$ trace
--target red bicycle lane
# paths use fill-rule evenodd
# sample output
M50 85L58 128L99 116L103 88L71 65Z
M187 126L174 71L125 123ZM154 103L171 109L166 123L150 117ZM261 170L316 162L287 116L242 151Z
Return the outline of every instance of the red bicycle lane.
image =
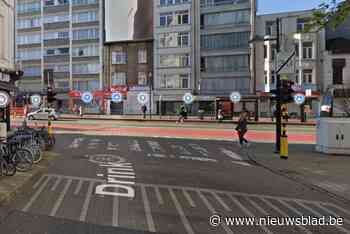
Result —
M226 130L222 129L209 129L191 128L179 127L175 128L157 127L108 127L95 125L95 126L63 124L53 124L53 128L59 130L89 131L98 132L105 132L109 134L124 136L160 137L177 138L202 139L223 140L237 140L237 135L235 131ZM250 130L246 136L249 140L253 141L262 142L275 142L275 131L258 131ZM314 144L316 140L315 134L289 133L288 138L289 142L295 143L299 143Z

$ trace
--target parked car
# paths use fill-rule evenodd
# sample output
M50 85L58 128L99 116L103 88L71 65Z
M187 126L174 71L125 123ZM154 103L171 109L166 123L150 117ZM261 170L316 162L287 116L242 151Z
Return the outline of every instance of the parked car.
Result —
M54 110L56 109L50 108L41 108L37 110L29 113L27 114L27 118L30 120L49 120L47 119L54 120L58 120L59 118L59 114Z

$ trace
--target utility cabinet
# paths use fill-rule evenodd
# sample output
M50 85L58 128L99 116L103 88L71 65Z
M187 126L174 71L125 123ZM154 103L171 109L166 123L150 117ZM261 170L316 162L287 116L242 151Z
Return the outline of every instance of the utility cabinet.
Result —
M328 154L335 154L350 155L350 118L318 118L316 125L316 151Z

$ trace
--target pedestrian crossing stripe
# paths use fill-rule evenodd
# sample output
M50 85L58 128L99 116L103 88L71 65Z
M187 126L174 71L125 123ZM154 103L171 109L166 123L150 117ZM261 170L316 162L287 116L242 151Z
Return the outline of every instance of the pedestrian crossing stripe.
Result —
M156 217L159 213L153 210L157 205L158 209L166 208L169 204L164 202L165 197L169 197L175 208L175 214L181 222L186 234L196 233L196 228L200 223L207 222L206 218L218 212L225 210L225 214L239 211L243 216L256 217L263 215L269 215L273 217L295 217L295 215L305 215L305 210L314 217L327 216L344 217L344 226L332 226L333 233L344 232L349 233L350 227L350 212L344 208L329 202L313 201L295 198L228 191L205 188L199 188L184 186L164 185L141 183L135 183L135 185L140 191L141 200L132 200L121 197L104 196L99 198L106 202L112 202L112 206L104 206L112 209L110 220L110 226L119 226L128 225L121 223L123 214L120 210L120 204L127 202L132 203L136 203L144 209L144 218L147 225L147 230L152 232L163 231L157 224L161 221ZM66 199L68 195L73 196L79 196L83 202L80 208L80 215L76 218L85 223L89 213L93 212L94 207L89 205L97 198L93 191L99 184L107 182L101 179L59 175L57 174L44 174L33 186L33 193L21 210L25 212L36 212L32 209L35 203L40 203L39 196L43 193L51 191L56 184L60 184L63 189L54 188L55 192L55 200L51 207L46 207L50 216L56 216L59 210L66 205L70 205ZM292 227L285 226L291 229L297 228L301 231L311 234L310 226L296 226ZM207 213L200 217L192 217L191 215L194 210L203 210L207 210ZM267 233L272 233L270 226L253 227ZM221 228L227 233L233 233L232 227L222 225ZM197 223L198 218L206 219ZM86 188L82 190L83 185Z

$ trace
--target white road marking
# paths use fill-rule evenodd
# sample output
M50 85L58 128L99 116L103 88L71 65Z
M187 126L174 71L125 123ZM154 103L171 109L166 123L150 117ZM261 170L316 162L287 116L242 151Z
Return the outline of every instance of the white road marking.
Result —
M331 215L335 217L339 217L338 213L337 215L334 211L332 211L324 206L322 206L319 204L314 204L321 209L325 210L327 212ZM347 219L343 219L344 222L350 225L350 221ZM331 206L335 207L336 206L331 205ZM346 211L345 209L344 211Z
M117 144L113 144L112 142L108 142L107 149L109 151L114 151L118 150L119 145Z
M57 178L57 179L54 184L52 188L51 187L51 191L55 191L57 188L62 179L63 178Z
M221 152L225 155L229 157L234 160L243 161L242 157L236 153L231 151L224 148L221 148Z
M186 156L181 156L178 158L183 159L195 161L208 162L212 162L216 163L219 162L215 159L209 158L198 157Z
M251 202L251 205L264 215L268 215L270 214L266 211L251 198L244 197L244 199L248 201L250 204Z
M68 148L72 148L75 149L79 148L81 142L84 141L84 138L75 138L72 143L68 146Z
M248 209L239 202L238 199L231 195L230 196L229 196L231 199L235 204L235 205L239 207L247 216L254 217L254 214ZM263 226L259 226L261 229L267 233L272 234L272 233L267 227ZM288 215L284 216L287 217L287 216Z
M188 192L184 189L182 189L184 195L191 207L194 207L192 208L196 207L196 206L193 200Z
M79 220L81 221L85 221L87 214L87 213L89 206L92 194L95 182L91 181L89 185L89 186L85 199L82 210L80 216Z
M72 179L69 179L67 183L66 183L64 188L60 194L59 197L56 202L50 214L50 216L55 216L65 196L69 188L72 183Z
M178 211L180 218L188 234L194 234L194 232L187 218L184 213L184 212L181 206L172 189L168 189L169 192L175 206L177 211Z
M140 146L138 140L134 140L133 140L131 145L130 143L130 150L133 151L140 152L142 151Z
M44 179L45 177L45 175L42 175L38 181L37 179L37 182L33 185L33 189L36 189Z
M231 162L234 164L241 165L242 166L251 167L252 165L248 163L244 162L234 161Z
M173 150L176 150L181 151L179 152L183 155L192 155L186 148L181 145L171 145L171 148L173 148Z
M84 182L83 180L79 180L78 184L74 192L74 195L78 195Z
M297 215L302 216L304 215L299 211L286 202L282 200L278 200L278 202L279 202L285 206L289 209L296 213Z
M155 191L156 196L159 204L161 205L165 204L164 203L162 196L158 187L153 187Z
M113 211L112 226L117 227L119 226L119 198L118 196L114 196L113 199Z
M50 179L50 177L49 178L48 176L44 182L35 193L31 198L26 205L22 210L23 212L27 212L32 205L37 199L44 189L48 183Z
M201 146L197 144L189 144L189 146L193 148L193 149L197 151L202 155L206 157L210 156L209 155L209 152L204 148Z
M161 147L159 143L155 141L147 141L148 145L149 145L153 152L157 153L161 152L165 152L164 151Z
M231 208L219 197L220 196L215 193L213 192L211 193L214 198L226 209L224 210L231 211Z
M141 186L141 192L144 205L144 208L149 231L152 232L156 232L155 225L153 219L149 202L147 195L147 193L144 186Z
M283 211L279 208L266 199L265 198L261 198L261 199L267 206L271 207L283 216L286 217L288 217L288 214ZM309 230L302 226L296 226L301 229L305 232L309 234L313 233L309 231ZM263 227L265 226L260 226Z

